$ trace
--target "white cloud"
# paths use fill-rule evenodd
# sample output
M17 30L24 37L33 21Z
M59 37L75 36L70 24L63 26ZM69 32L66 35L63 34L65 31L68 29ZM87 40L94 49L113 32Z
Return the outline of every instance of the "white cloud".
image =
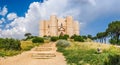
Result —
M16 18L17 18L17 17L16 13L9 13L7 16L8 21L9 20L12 20Z
M5 5L1 11L0 9L0 15L5 16L6 15L8 11Z
M106 13L120 12L117 10L120 9L119 6L116 10L114 7L116 6L117 0L115 3L115 0L110 0L112 1L106 0L47 0L42 3L36 2L31 3L28 10L27 9L27 14L26 12L25 17L18 17L16 13L12 14L10 12L7 16L8 20L14 20L11 23L6 25L6 27L7 29L2 30L1 37L8 37L19 38L23 38L25 33L28 32L32 33L34 35L38 35L39 31L39 24L40 20L45 19L47 19L51 16L49 15L55 14L59 17L64 17L68 15L72 15L75 19L75 20L79 20L80 22L81 23L82 23L80 27L83 28L80 30L84 30L83 27L86 27L88 23L92 22L95 19L101 15L105 14ZM112 8L112 12L111 10Z
M96 1L94 0L88 0L91 4L95 6L96 5Z
M5 20L6 19L2 18L0 20L0 24L2 24Z
M4 21L0 20L0 24L4 23L2 22Z

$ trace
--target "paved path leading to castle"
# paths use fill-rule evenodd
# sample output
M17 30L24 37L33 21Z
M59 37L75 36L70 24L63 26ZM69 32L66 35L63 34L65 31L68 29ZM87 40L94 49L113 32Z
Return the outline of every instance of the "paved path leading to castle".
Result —
M55 52L56 56L49 59L40 59L32 58L31 55L31 53L34 51L30 50L32 51L27 51L20 54L16 56L10 57L5 58L7 59L1 58L0 59L0 65L67 65L64 57L62 54L63 53L57 52L55 49ZM56 46L54 44L54 42L52 46ZM56 47L53 48L56 49Z

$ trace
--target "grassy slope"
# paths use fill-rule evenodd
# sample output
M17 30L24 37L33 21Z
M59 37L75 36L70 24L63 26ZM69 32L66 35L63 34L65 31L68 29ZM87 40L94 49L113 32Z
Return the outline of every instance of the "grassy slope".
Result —
M120 62L120 59L117 59L116 58L115 56L120 55L120 48L116 48L115 46L106 44L102 44L91 42L81 42L83 43L77 42L72 42L70 47L69 47L65 49L60 49L59 47L59 51L63 52L64 56L65 56L68 63L68 64L73 65L112 65L112 63L115 65L114 63L116 63L116 65L120 65L119 64L119 63L117 64L116 61ZM103 52L101 54L95 53L98 51L96 51L99 46L101 48ZM115 58L116 60L112 59ZM118 57L120 58L120 56Z

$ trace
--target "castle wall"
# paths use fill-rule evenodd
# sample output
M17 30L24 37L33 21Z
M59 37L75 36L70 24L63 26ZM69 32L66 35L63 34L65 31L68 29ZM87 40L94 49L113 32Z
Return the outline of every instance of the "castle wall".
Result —
M78 21L74 21L74 28L73 26L74 30L74 34L79 35L79 22Z
M58 28L57 23L57 19L55 15L54 15L50 17L50 29L51 33L50 31L50 36L57 36L58 32L57 34L57 26Z
M67 16L66 20L67 22L67 34L70 36L72 36L74 32L73 31L73 20L72 16Z
M77 21L75 22L72 17L73 16L68 16L65 18L58 18L54 15L50 17L50 20L44 20L40 22L40 36L45 36L43 35L50 36L58 36L62 33L61 32L64 34L68 34L70 36L75 35L73 34L79 35L79 22Z
M49 25L49 21L45 21L44 25L46 26L44 26L45 28L44 34L45 33L44 35L49 36L50 35L49 31L50 31L48 27Z

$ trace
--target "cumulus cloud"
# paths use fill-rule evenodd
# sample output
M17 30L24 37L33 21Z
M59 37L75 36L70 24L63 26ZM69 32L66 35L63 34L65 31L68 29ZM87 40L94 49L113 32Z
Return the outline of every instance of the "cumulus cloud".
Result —
M8 11L5 5L1 11L0 9L0 15L5 16L6 15Z
M9 13L7 16L8 21L9 20L12 20L16 18L17 18L17 17L16 13Z
M2 24L4 22L0 20L0 24Z
M43 3L35 2L31 3L29 7L29 8L25 14L25 17L19 17L18 18L17 13L9 13L7 16L8 20L13 20L13 21L5 26L5 29L2 29L0 35L0 37L8 37L19 38L19 39L24 37L24 34L27 32L32 33L34 35L38 35L39 31L39 24L40 20L47 19L53 14L59 17L65 17L69 15L72 15L73 16L75 20L79 20L81 28L79 29L83 30L87 25L87 24L91 22L95 19L101 15L105 14L106 13L119 12L118 9L116 9L114 8L118 2L119 1L111 0L112 1L106 0L44 0L44 2ZM4 15L7 13L7 8L5 7L4 6L3 11L5 8L6 12ZM119 6L118 8L120 9Z
M5 20L6 19L2 18L0 20L0 24L2 24Z

